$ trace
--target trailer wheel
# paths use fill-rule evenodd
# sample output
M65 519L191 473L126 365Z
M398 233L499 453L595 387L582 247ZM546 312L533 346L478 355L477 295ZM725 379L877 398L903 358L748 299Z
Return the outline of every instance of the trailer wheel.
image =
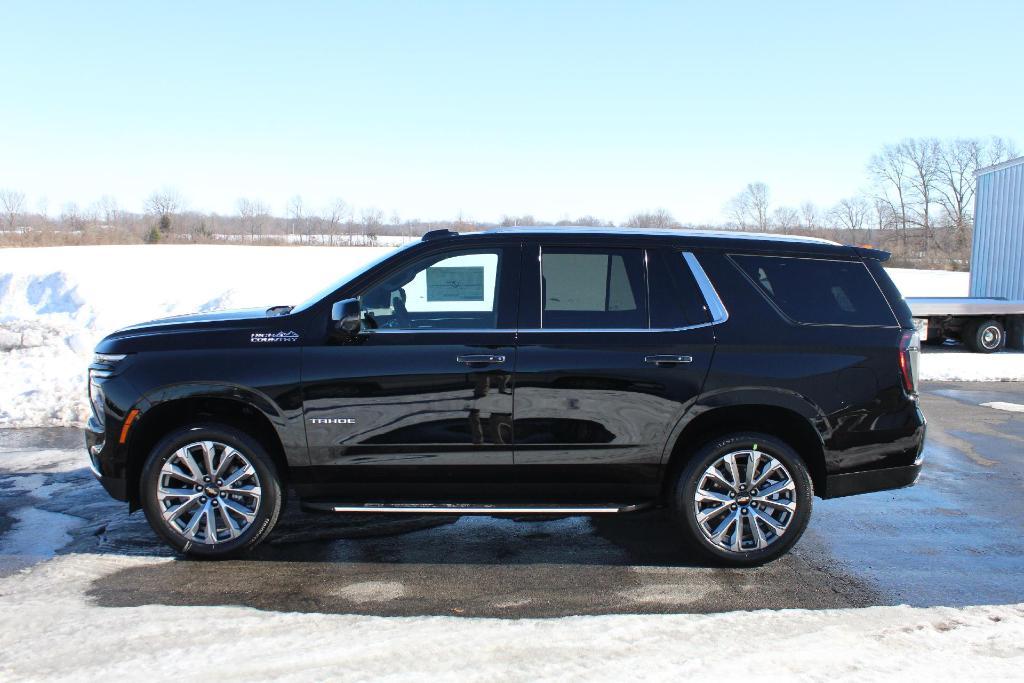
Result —
M963 336L966 344L973 351L979 353L992 353L1000 350L1005 343L1006 336L1003 326L998 320L988 319L975 323L971 323Z

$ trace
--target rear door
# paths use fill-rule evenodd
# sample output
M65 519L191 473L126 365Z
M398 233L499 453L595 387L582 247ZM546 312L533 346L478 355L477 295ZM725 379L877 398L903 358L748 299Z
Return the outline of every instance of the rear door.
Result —
M578 245L544 241L525 247L514 405L515 459L517 478L532 498L556 501L619 502L656 495L664 447L674 426L700 392L714 349L713 330L698 289L681 252L665 248L622 247L614 243Z

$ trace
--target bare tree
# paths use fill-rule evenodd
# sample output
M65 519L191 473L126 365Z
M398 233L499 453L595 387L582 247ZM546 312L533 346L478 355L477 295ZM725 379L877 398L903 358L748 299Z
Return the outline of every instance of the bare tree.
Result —
M334 245L335 238L340 232L341 225L347 221L351 214L350 208L346 202L340 198L336 198L328 207L325 211L324 220L327 233L329 237L329 244ZM349 240L351 243L351 236Z
M872 216L874 224L879 232L892 228L896 229L896 217L894 213L892 204L888 200L876 196L871 198Z
M183 201L179 193L171 188L164 188L163 190L157 191L150 195L145 204L146 211L157 218L157 227L160 233L165 235L172 230L172 218L183 208Z
M955 233L958 246L966 245L972 224L970 209L976 190L974 173L979 167L982 155L982 145L977 139L956 139L941 146L937 172L938 180L936 189L947 219Z
M0 204L3 208L8 230L11 231L15 228L15 222L24 209L25 201L25 195L21 192L11 189L0 189Z
M934 227L931 215L931 208L933 204L941 154L938 140L931 138L905 139L900 147L911 171L909 179L915 198L915 206L913 222L923 230L923 249L927 255L930 243L934 238L933 231Z
M676 227L679 225L675 218L665 209L661 208L651 212L644 212L636 213L630 216L625 223L623 227L636 228L647 228L666 229Z
M775 209L772 215L772 219L776 227L783 231L791 231L800 227L800 215L798 211L791 207L782 206Z
M303 198L299 195L295 195L288 200L286 211L288 216L292 235L297 235L300 241L304 240L306 217Z
M96 202L93 208L97 218L102 221L104 225L109 226L116 225L121 219L121 213L117 200L111 195L105 194Z
M897 217L900 234L905 246L907 237L906 233L908 221L907 195L909 189L908 172L901 145L886 145L881 153L873 156L869 162L868 169L875 181L877 188L876 196L886 201L890 204L893 214Z
M812 202L808 201L802 203L800 208L801 218L804 229L812 231L817 229L820 225L820 219L818 207Z
M249 234L251 242L256 242L262 239L264 228L270 217L268 205L261 201L256 199L240 198L237 202L237 210L243 225L243 229Z
M988 166L997 164L1018 157L1019 153L1015 144L1010 140L997 136L991 136L987 145L985 145L985 152L981 166Z
M379 209L371 207L361 211L361 221L362 227L367 238L371 243L376 243L380 230L383 225L383 212Z
M851 234L851 241L855 242L859 241L859 234L863 229L871 210L867 202L860 196L843 199L830 211L830 216L840 228L849 230Z
M727 204L727 210L729 214L742 229L752 227L759 231L768 231L771 226L769 217L770 195L768 186L762 182L756 182L747 184L744 190L732 198Z

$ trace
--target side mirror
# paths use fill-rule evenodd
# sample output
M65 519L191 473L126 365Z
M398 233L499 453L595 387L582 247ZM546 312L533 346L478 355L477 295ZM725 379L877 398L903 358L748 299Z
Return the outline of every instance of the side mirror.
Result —
M353 298L340 301L333 304L332 309L332 318L334 329L349 334L355 334L359 332L361 328L361 311L358 299Z

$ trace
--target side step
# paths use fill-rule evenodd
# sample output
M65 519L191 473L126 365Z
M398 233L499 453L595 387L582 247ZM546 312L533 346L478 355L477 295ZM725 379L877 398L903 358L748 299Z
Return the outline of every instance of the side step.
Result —
M302 501L301 508L312 511L340 513L396 513L478 515L536 514L547 515L575 515L612 514L632 512L652 507L654 503L586 505L509 505L461 503L341 503L317 501Z

